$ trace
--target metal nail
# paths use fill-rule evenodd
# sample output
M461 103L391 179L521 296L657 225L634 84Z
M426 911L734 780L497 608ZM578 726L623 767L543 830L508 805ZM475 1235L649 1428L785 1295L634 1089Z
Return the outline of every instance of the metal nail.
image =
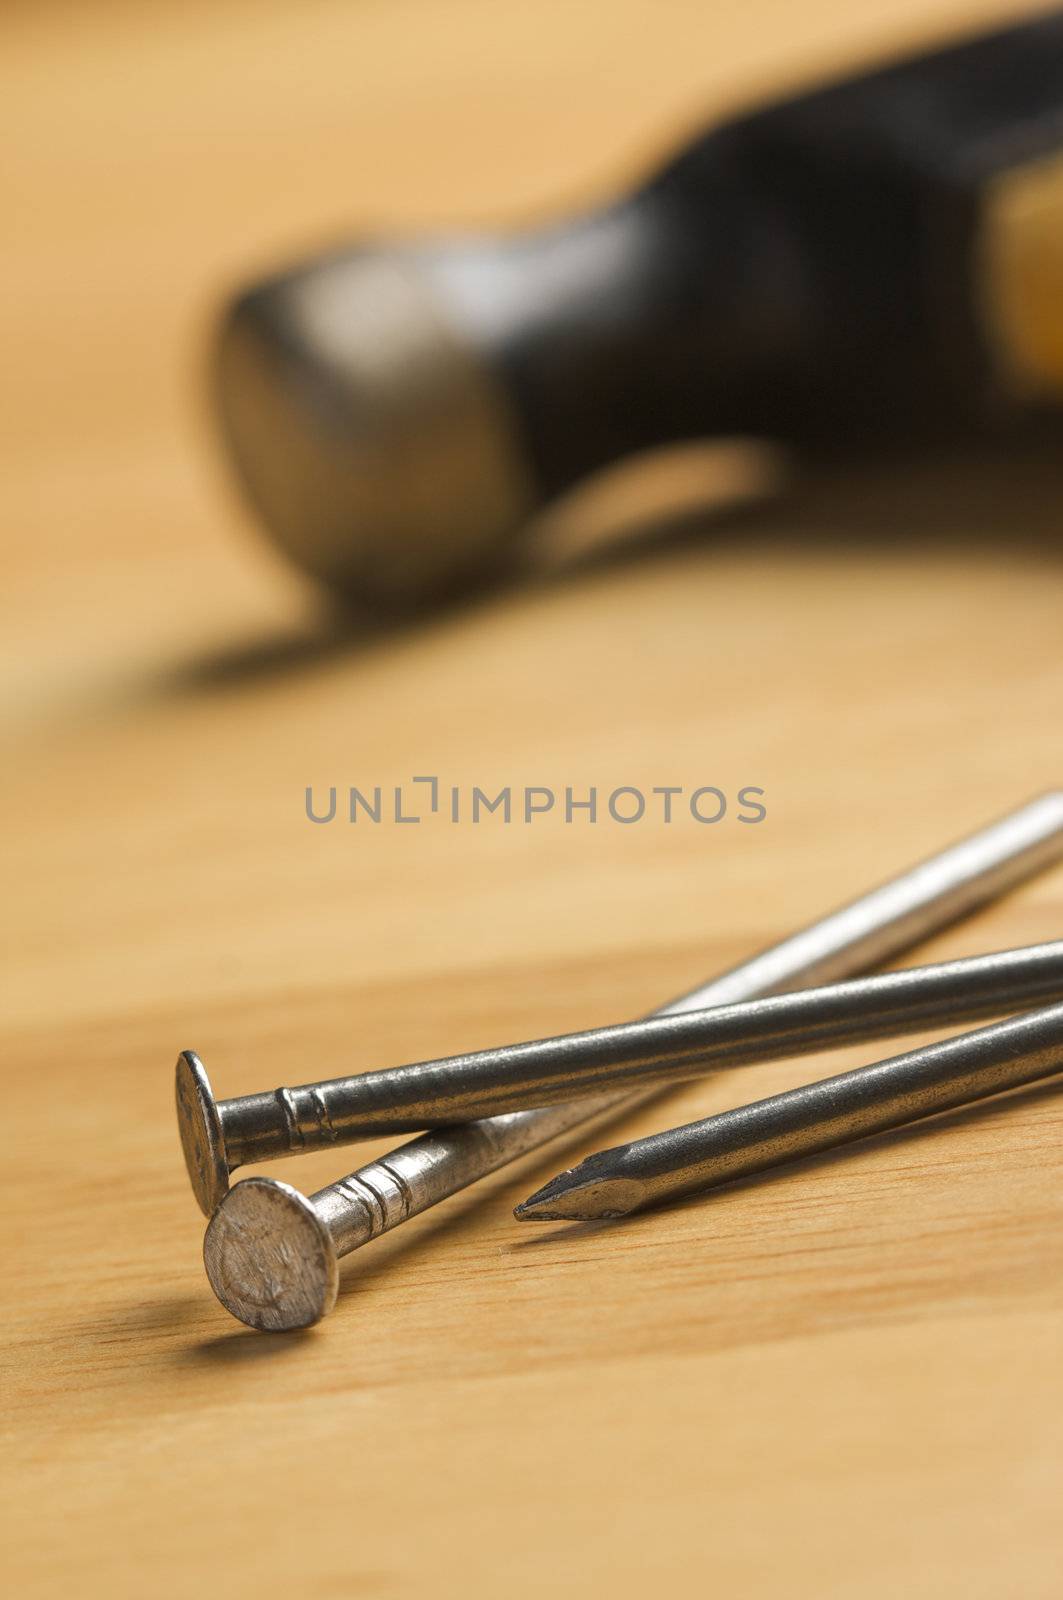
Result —
M176 1095L186 1164L200 1204L208 1216L224 1194L232 1171L239 1165L375 1136L457 1124L614 1090L678 1081L712 1071L998 1015L1063 996L1063 940L694 1012L674 1013L638 1021L216 1102L199 1056L183 1051L177 1062Z
M674 1200L963 1105L1063 1072L1063 1005L1055 1005L695 1122L597 1153L548 1182L514 1210L520 1221L583 1221L617 1218Z

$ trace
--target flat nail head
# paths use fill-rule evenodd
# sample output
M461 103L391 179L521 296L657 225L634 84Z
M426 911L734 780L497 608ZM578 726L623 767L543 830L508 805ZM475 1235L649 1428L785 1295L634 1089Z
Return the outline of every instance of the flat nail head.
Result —
M261 1331L286 1331L311 1326L332 1310L338 1293L338 1260L331 1234L306 1197L284 1182L255 1176L235 1184L214 1213L204 1238L204 1259L208 1278L219 1301L239 1320Z
M230 1174L220 1116L207 1074L198 1055L191 1050L181 1052L177 1060L175 1075L175 1093L178 1124L186 1167L196 1199L204 1215L210 1217L228 1192Z

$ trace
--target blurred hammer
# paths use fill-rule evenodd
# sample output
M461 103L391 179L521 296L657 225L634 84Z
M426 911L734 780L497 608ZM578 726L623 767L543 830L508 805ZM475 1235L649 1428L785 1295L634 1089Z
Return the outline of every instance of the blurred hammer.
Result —
M246 288L223 313L213 361L214 394L227 447L247 495L278 543L301 566L347 597L379 611L404 610L471 587L503 566L532 514L598 469L649 448L687 438L753 436L830 449L991 431L1056 395L1063 382L1063 17L1055 14L775 105L707 132L639 190L602 211L535 232L380 242L339 250Z

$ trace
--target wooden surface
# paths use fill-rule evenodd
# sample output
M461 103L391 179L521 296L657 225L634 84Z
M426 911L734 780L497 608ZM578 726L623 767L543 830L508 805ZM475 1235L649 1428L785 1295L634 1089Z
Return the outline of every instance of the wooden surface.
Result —
M275 6L9 5L5 16L4 499L7 752L4 783L5 1400L5 1573L17 1595L720 1595L1046 1600L1060 1591L1061 1102L1048 1087L625 1227L520 1231L510 1206L594 1140L547 1150L351 1259L335 1315L310 1335L268 1339L239 1328L211 1298L200 1266L201 1225L180 1166L169 1096L176 1049L199 1047L225 1094L639 1014L1060 779L1063 470L1049 452L821 484L645 555L590 566L391 639L330 645L305 591L242 520L214 463L198 385L210 314L223 286L263 262L355 228L522 216L608 191L701 117L770 88L1001 12L1000 6L869 0L863 6L469 0ZM400 783L421 771L461 784L763 786L770 815L759 829L734 825L311 827L303 818L304 785ZM1063 875L1055 873L932 947L960 954L1061 934ZM865 1052L744 1071L627 1118L620 1138L866 1059ZM302 1187L339 1175L336 1156L275 1169Z

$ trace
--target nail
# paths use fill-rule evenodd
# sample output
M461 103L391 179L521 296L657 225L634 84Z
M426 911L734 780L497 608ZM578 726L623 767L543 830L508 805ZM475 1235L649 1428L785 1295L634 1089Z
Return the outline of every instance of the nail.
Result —
M219 1203L237 1166L335 1143L464 1123L613 1090L634 1089L784 1057L1002 1014L1063 996L1063 940L692 1012L672 1013L637 1022L591 1030L217 1102L200 1058L192 1051L181 1052L176 1068L176 1097L186 1162L198 1199L208 1213Z
M956 1037L595 1154L552 1179L517 1207L514 1215L521 1221L584 1221L617 1218L684 1197L967 1104L1063 1072L1063 1005L1057 1005Z

